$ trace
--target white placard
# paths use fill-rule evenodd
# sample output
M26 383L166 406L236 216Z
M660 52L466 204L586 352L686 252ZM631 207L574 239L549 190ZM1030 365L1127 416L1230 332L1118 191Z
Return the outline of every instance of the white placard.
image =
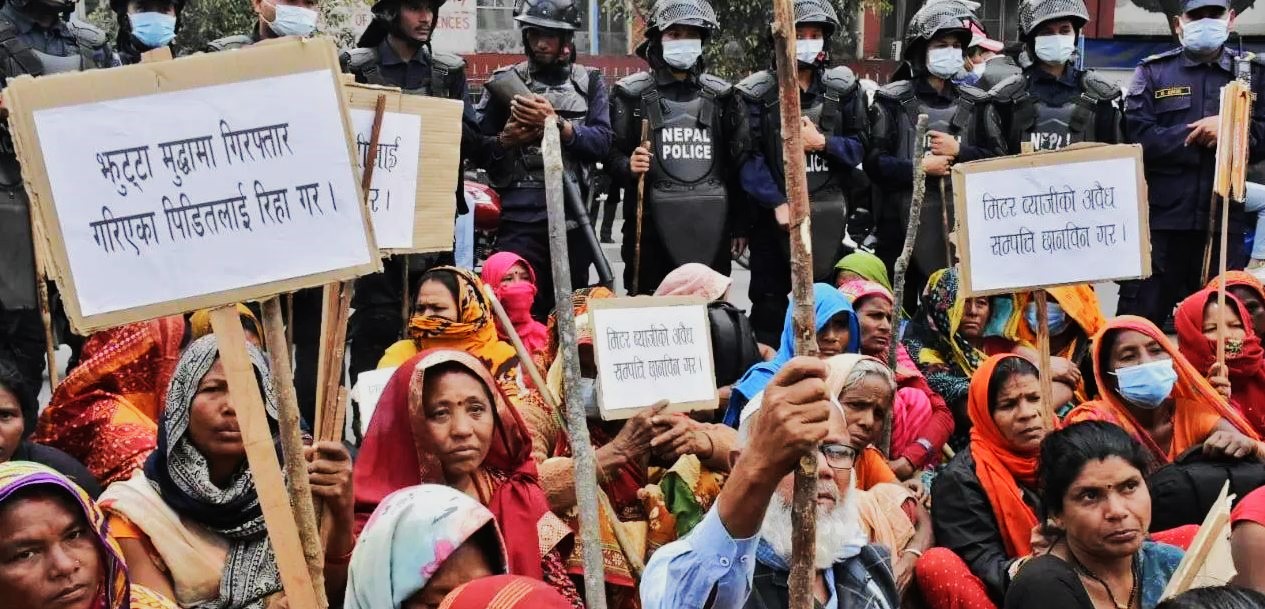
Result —
M345 437L354 438L363 436L367 430L379 400L390 379L398 367L391 367L362 372L357 377L356 383L352 390L352 397L356 404L360 415L360 428L357 432L353 432L353 424L355 419L350 411L345 418L347 427Z
M358 195L357 172L351 159L336 82L330 69L38 110L33 116L81 313L86 317L374 263L379 254L364 226L364 210Z
M717 399L706 301L695 298L642 298L591 300L590 310L595 356L598 370L599 408L603 419L610 420L632 417L644 407L660 400L668 400L678 411L715 408Z
M380 131L378 149L370 191L366 193L377 244L380 249L406 249L413 248L420 146L421 117L414 114L384 112ZM357 149L362 165L367 164L375 112L356 108L349 109L356 136Z
M1141 151L1135 146L1119 145L1054 152L976 162L955 168L955 191L958 195L959 239L967 248L962 252L965 293L999 293L1040 287L1144 277L1150 273L1146 193L1141 174Z

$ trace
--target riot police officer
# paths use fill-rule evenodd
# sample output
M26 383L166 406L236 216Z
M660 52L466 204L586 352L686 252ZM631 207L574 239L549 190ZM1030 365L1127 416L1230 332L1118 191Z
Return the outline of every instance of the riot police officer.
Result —
M205 51L214 52L245 47L262 40L288 36L304 37L312 35L315 31L319 15L317 11L318 0L251 0L252 7L257 16L256 26L248 33L223 37L208 43Z
M1024 69L1022 78L1012 78L992 91L999 103L1009 103L1008 143L1011 151L1019 151L1021 143L1030 142L1035 150L1054 150L1070 144L1084 141L1114 143L1122 141L1119 101L1123 94L1117 85L1091 70L1081 70L1076 67L1075 53L1080 32L1090 19L1083 0L1025 0L1020 7L1020 26L1024 42L1034 60L1034 64Z
M853 72L845 66L829 67L829 42L840 24L833 6L826 0L796 0L794 4L796 36L797 76L800 87L800 100L811 218L814 275L817 281L830 282L845 233L851 170L863 161L866 144L866 99ZM791 288L788 226L789 210L786 199L778 84L775 69L754 73L735 86L746 104L752 149L740 168L741 182L751 201L753 217L750 238L752 324L761 343L778 345Z
M496 137L486 163L492 183L502 197L502 214L497 236L497 250L518 253L536 270L539 290L532 313L542 319L553 306L553 281L549 263L550 258L541 139L546 117L557 115L564 160L569 177L583 185L593 165L608 157L611 140L608 94L600 73L576 63L576 52L572 38L581 25L579 10L572 0L519 0L514 15L521 28L527 61L495 71L490 82L517 77L532 95L518 95L508 104L485 93L476 109L480 133ZM587 226L569 229L568 236L573 288L586 285L593 254L580 231Z
M169 45L179 31L179 18L185 4L185 0L111 0L110 5L115 14L118 31L116 39L116 48L120 61L126 65L138 63L143 53ZM176 49L172 49L174 56L179 54Z
M9 132L0 130L0 280L0 354L14 359L29 387L39 387L44 369L44 331L37 303L37 289L29 204L18 161ZM6 86L8 79L23 75L35 76L110 67L116 63L105 32L87 23L61 17L74 9L74 0L7 0L0 9L0 87ZM36 413L27 413L29 430Z
M1265 97L1262 93L1262 63L1225 47L1232 16L1229 0L1184 0L1182 14L1174 19L1183 46L1145 59L1136 69L1125 99L1125 137L1143 147L1150 215L1152 274L1148 279L1122 283L1117 313L1140 315L1163 325L1176 303L1200 287L1205 246L1207 242L1216 145L1219 125L1219 98L1221 88L1238 75L1249 79L1256 94L1250 129L1250 161L1257 162L1265 152ZM1230 268L1242 268L1245 261L1244 242L1245 219L1242 206L1231 205L1228 248Z
M652 70L631 75L615 84L610 116L615 135L608 170L614 180L627 189L622 257L625 262L624 283L631 293L634 283L640 293L651 294L667 273L679 266L690 262L703 263L728 276L730 269L731 238L741 202L728 196L736 174L726 168L738 166L746 146L746 110L727 81L705 72L702 48L718 24L712 7L704 0L660 0L655 6L642 43L635 51L648 62ZM641 243L636 243L636 182L640 175L645 175ZM649 122L651 148L642 147L641 121ZM633 277L638 244L640 276L635 283Z
M1002 155L1006 150L1000 119L986 92L975 87L951 81L963 69L963 53L971 38L970 26L976 19L968 5L956 0L930 1L912 17L906 35L901 72L913 76L895 81L878 89L870 113L872 143L865 169L883 192L879 218L879 255L891 268L903 247L913 187L913 162L920 162L925 169L928 181L912 263L907 271L904 308L916 310L917 297L931 273L952 263L947 248L947 233L952 230L949 175L951 164ZM929 119L924 158L914 159L917 115L926 113Z

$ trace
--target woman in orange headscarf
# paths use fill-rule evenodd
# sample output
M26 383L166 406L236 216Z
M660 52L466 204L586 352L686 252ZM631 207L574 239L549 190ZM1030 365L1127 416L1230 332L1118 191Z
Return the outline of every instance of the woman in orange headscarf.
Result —
M134 470L142 468L147 457L157 444L157 421L161 414L168 383L179 357L185 330L185 321L179 315L121 326L95 333L84 344L81 362L55 390L50 403L39 419L32 441L60 449L84 463L104 488L113 482L128 479Z
M999 606L1017 560L1033 554L1033 540L1040 504L1036 477L1040 442L1052 428L1044 419L1037 368L1026 358L1014 355L996 355L983 362L970 381L967 409L972 424L970 445L948 464L932 486L935 538L940 547L927 551L916 567L916 578L931 609L972 607L981 609Z
M1081 404L1066 417L1067 423L1089 420L1104 420L1121 426L1146 447L1156 467L1170 463L1192 447L1201 445L1213 455L1248 456L1265 460L1265 446L1245 418L1223 398L1152 322L1136 316L1121 316L1111 321L1095 339L1092 351L1094 372L1099 392L1098 400Z

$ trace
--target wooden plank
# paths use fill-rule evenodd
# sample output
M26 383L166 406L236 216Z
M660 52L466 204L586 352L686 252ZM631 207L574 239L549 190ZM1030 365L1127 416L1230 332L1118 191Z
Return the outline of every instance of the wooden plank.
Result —
M1229 536L1231 505L1234 497L1229 494L1229 483L1225 482L1219 496L1202 523L1196 536L1167 585L1161 598L1168 599L1192 588L1203 566L1208 562L1209 555L1219 546L1218 539Z

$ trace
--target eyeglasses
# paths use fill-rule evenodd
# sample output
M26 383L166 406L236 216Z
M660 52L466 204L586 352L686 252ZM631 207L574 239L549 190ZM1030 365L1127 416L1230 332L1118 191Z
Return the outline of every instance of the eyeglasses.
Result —
M851 470L854 464L857 454L857 450L849 446L838 444L823 444L818 448L828 466L836 470Z

